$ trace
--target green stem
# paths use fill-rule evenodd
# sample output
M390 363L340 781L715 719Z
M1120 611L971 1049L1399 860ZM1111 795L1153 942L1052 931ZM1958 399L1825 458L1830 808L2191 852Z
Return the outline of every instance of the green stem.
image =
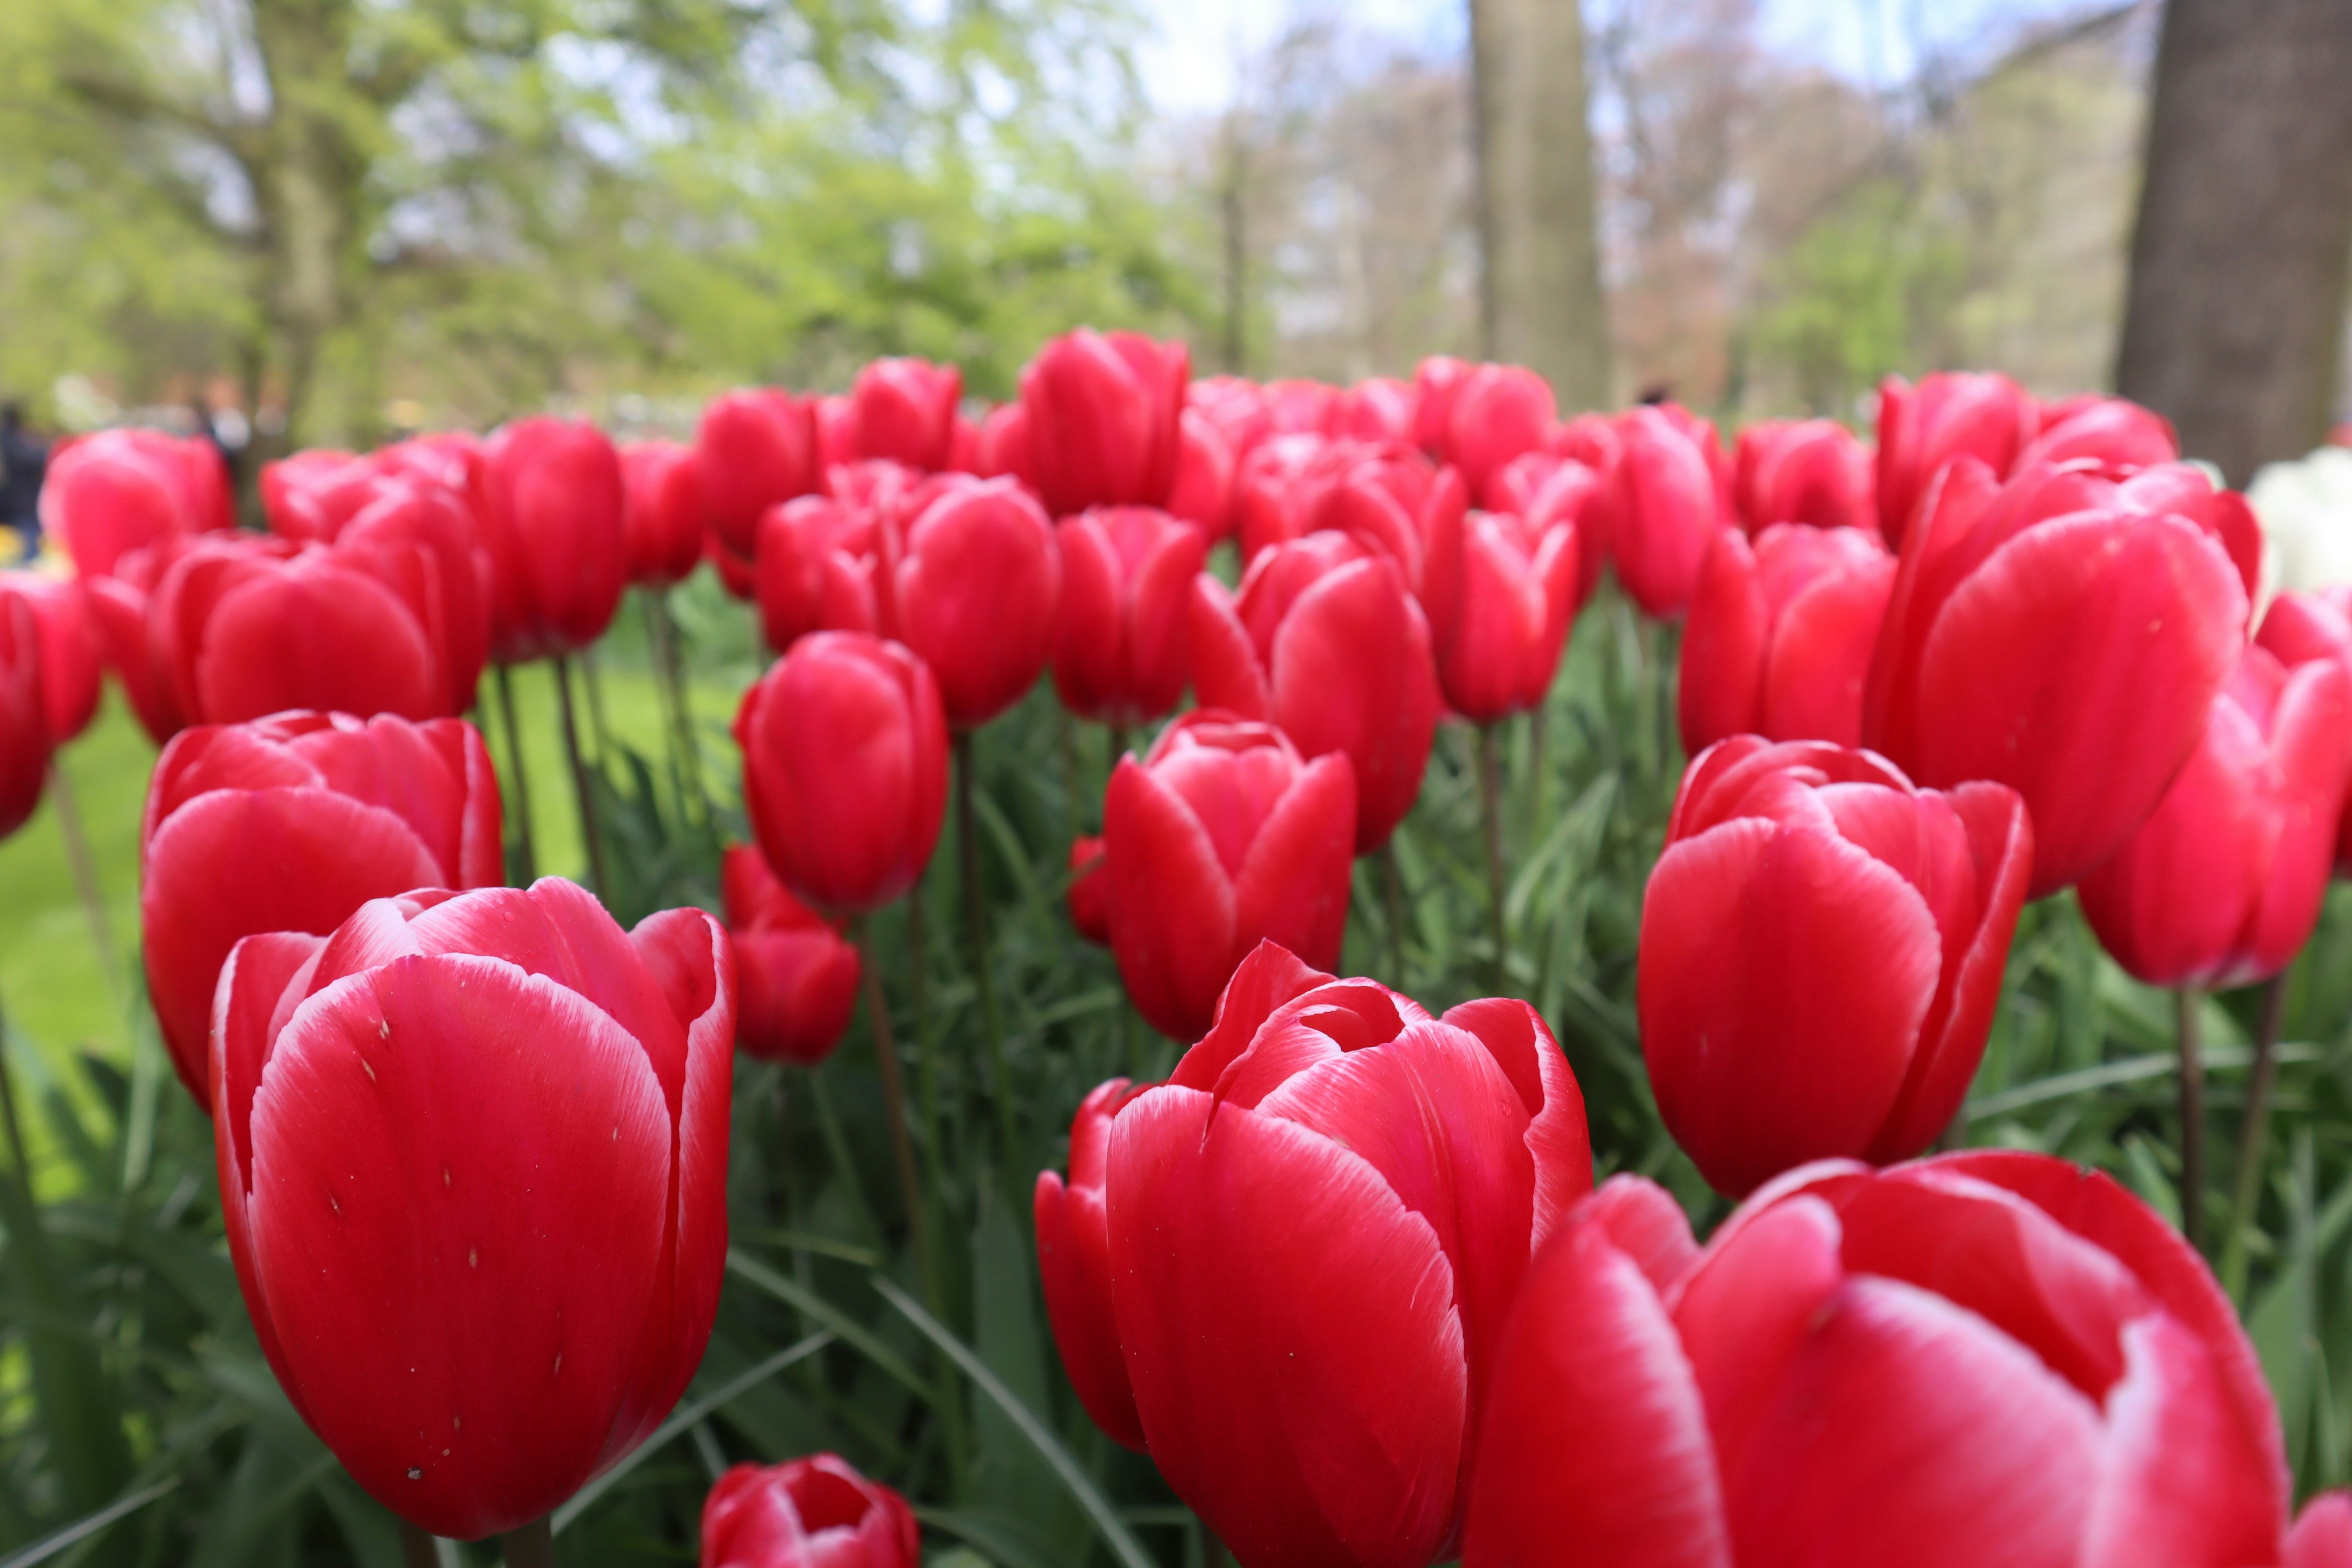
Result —
M400 1538L404 1568L439 1568L439 1555L435 1538L427 1531L404 1519L397 1521Z
M954 739L960 870L971 963L982 1007L982 1016L990 1058L1001 1158L1012 1184L1008 1191L1019 1192L1019 1148L1013 1115L1013 1089L990 963L991 944L984 895L980 878L980 854L974 803L977 747L971 731L959 731Z
M875 950L862 917L852 924L852 940L858 950L872 1038L884 1100L892 1154L927 1301L937 1300L938 1287L929 1237L928 1218L908 1126L903 1082Z
M1508 992L1507 916L1507 891L1502 837L1502 794L1496 724L1489 723L1479 727L1477 744L1477 774L1481 801L1491 919L1492 961L1492 994L1499 997Z
M506 800L517 829L522 882L527 885L537 878L530 794L520 736L510 665L501 662L495 669L509 767L514 784Z
M553 1568L554 1559L551 1530L549 1519L542 1519L499 1536L506 1568Z
M591 732L594 742L594 759L599 768L603 767L610 756L609 734L606 721L600 677L594 647L582 649L579 658L583 681L587 692Z
M2221 1275L2223 1288L2233 1300L2243 1302L2249 1268L2248 1241L2255 1227L2271 1108L2277 1070L2274 1050L2283 1014L2286 976L2283 973L2265 982L2260 1001L2253 1060L2239 1142L2230 1215L2230 1231L2224 1244Z
M587 768L581 747L579 729L567 657L560 655L554 658L554 672L559 690L562 728L576 794L581 831L586 847L592 889L599 900L609 903L611 893L605 868L604 853Z
M1391 974L1383 978L1391 985L1401 989L1406 988L1404 937L1407 918L1405 891L1402 871L1392 837L1374 851L1379 867L1388 931Z
M1549 768L1546 753L1549 704L1549 698L1529 712L1528 774L1528 817L1523 843L1532 847L1543 841L1549 826L1546 820L1547 800Z
M2201 1246L2205 1079L2200 1040L2200 993L2185 986L2176 993L2176 1016L2179 1068L2180 1147L2181 1173L2179 1195L2182 1234L2193 1248Z
M53 756L48 766L48 794L56 811L61 837L109 991L116 994L119 1003L123 976L121 958L105 910L103 899L75 793L60 761Z
M811 1098L817 1115L821 1133L861 1232L881 1250L887 1247L886 1238L867 1200L853 1156L826 1088L823 1064L809 1070Z

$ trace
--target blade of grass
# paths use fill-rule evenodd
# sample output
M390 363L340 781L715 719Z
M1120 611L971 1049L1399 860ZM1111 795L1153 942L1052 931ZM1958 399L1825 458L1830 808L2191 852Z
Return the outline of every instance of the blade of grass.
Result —
M731 1247L728 1255L728 1267L733 1273L824 1325L928 1405L936 1397L936 1390L900 1356L863 1324L814 1291Z
M0 1561L0 1568L31 1568L54 1557L179 1487L181 1478L172 1477L131 1493L101 1510Z

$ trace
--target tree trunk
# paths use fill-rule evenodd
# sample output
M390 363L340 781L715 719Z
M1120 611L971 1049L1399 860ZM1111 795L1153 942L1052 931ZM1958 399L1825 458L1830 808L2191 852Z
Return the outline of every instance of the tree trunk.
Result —
M1482 268L1482 326L1486 355L1529 365L1549 379L1566 407L1599 407L1610 400L1607 321L1601 281L1593 163L1587 118L1582 25L1577 0L1470 0Z
M2188 456L2213 460L2238 485L2263 462L2302 456L2325 437L2352 273L2352 4L2345 0L2168 0L2159 46L2117 379L2119 391L2173 419Z

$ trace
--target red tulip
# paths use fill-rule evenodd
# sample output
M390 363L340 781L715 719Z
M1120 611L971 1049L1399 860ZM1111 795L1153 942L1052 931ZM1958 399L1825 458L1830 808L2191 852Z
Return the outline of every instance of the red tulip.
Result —
M876 360L858 371L851 397L857 456L863 458L888 458L925 471L950 468L956 413L961 395L961 373L956 366L936 364L919 358L897 357Z
M2352 672L2332 660L2313 661L2290 671L2264 648L2253 647L2211 706L2203 736L2152 814L2113 856L2082 880L2078 892L2083 911L2108 952L2132 975L2152 985L2226 988L2268 978L2287 967L2306 942L2319 916L2352 773Z
M1407 447L1413 444L1421 394L1413 383L1391 377L1376 377L1359 382L1341 392L1335 401L1328 424L1331 433L1336 438Z
M1606 479L1612 475L1623 446L1616 423L1607 416L1587 413L1570 418L1555 431L1546 449L1551 454L1583 464Z
M1194 1039L1207 1027L1220 994L1244 958L1262 941L1274 941L1315 961L1337 963L1345 929L1358 800L1351 767L1343 754L1326 755L1307 763L1280 730L1206 708L1191 710L1169 727L1139 763L1131 752L1115 766L1106 797L1104 843L1111 946L1129 994L1146 1020L1172 1039Z
M33 815L41 798L51 752L38 616L28 598L0 583L0 839L13 833Z
M57 537L82 577L110 575L122 554L171 536L234 528L236 517L226 466L216 447L202 437L181 439L155 430L120 427L63 443L51 458L40 492L39 510L43 527Z
M494 655L507 663L565 654L587 647L603 636L616 611L627 575L627 545L623 518L624 487L618 455L610 440L591 424L534 416L500 427L484 446L480 517L495 588L491 621Z
M723 931L699 910L658 912L626 935L582 889L551 878L527 890L423 891L365 904L328 938L278 931L240 942L224 970L215 1011L211 1101L228 1247L264 1352L296 1409L362 1486L387 1508L435 1534L472 1540L540 1519L640 1443L667 1417L704 1353L726 1265L725 1194L734 986Z
M2352 672L2352 584L2309 593L2282 592L2267 609L2257 633L2256 642L2291 668L2314 660L2333 660ZM2336 869L2352 872L2352 834L2340 825L2336 835ZM2347 799L2344 823L2352 825L2352 799Z
M1297 433L1331 435L1331 419L1339 395L1339 388L1311 379L1278 379L1264 383L1261 392L1274 434Z
M847 1030L862 972L858 952L831 924L792 897L754 845L735 845L725 850L721 867L722 899L739 988L737 1045L754 1057L814 1066L831 1054Z
M13 593L30 605L37 626L46 729L49 746L59 747L81 734L94 716L100 689L100 647L83 585L76 580L50 575L40 571L0 571L0 595Z
M1118 1332L1112 1292L1105 1189L1111 1123L1118 1110L1135 1095L1129 1079L1118 1077L1097 1086L1080 1104L1070 1129L1067 1181L1051 1169L1038 1174L1033 1205L1042 1285L1059 1357L1083 1407L1101 1431L1131 1450L1145 1451L1145 1439Z
M823 1453L768 1468L740 1463L726 1472L709 1492L703 1510L701 1568L920 1568L919 1534L914 1516L900 1494L866 1479L835 1454Z
M1179 462L1166 509L1172 515L1198 527L1210 539L1223 538L1233 530L1235 462L1231 446L1216 426L1195 408L1187 407L1181 417Z
M1517 456L1544 447L1557 426L1556 404L1550 387L1533 371L1516 365L1487 364L1476 367L1450 393L1445 435L1444 458L1460 470L1472 499L1484 506L1496 504L1487 493L1489 482Z
M669 587L690 574L702 557L703 537L698 463L693 448L678 442L656 439L625 444L619 448L624 485L624 530L627 543L629 581L654 588Z
M770 508L817 490L823 475L813 402L774 388L747 388L712 398L703 409L695 441L698 483L706 521L717 548L741 563L752 560L761 518Z
M2142 468L2177 461L2181 454L2170 422L2149 409L2123 398L2093 395L2065 401L2042 411L2041 429L2020 454L2014 470L2021 471L2042 461L2054 464L2086 459L2095 461L2108 477L2119 478Z
M1530 452L1512 460L1489 485L1496 500L1492 510L1513 513L1540 532L1566 523L1576 531L1579 562L1577 600L1579 607L1592 595L1607 560L1610 485L1609 469L1550 452Z
M1121 331L1102 334L1082 329L1048 342L1023 370L1020 382L1029 471L1048 511L1057 517L1098 505L1134 504L1164 506L1175 479L1180 445L1180 416L1188 395L1189 355L1185 346Z
M1829 1568L2109 1568L2161 1563L2210 1567L2277 1563L2289 1494L2275 1412L2252 1348L2203 1263L2170 1227L2106 1176L2042 1154L1990 1151L1948 1155L1880 1173L1840 1162L1811 1165L1753 1196L1698 1251L1673 1198L1640 1177L1616 1177L1574 1212L1528 1270L1497 1352L1461 1560L1466 1568L1751 1568L1797 1563Z
M827 394L809 398L815 436L818 471L821 475L834 466L859 461L856 408L850 397Z
M1741 430L1734 460L1734 521L1752 537L1779 523L1799 523L1819 529L1853 528L1878 535L1873 454L1843 426L1827 418L1801 421L1760 421Z
M436 652L448 713L460 713L474 707L480 673L489 658L494 574L490 555L482 544L478 514L464 493L418 475L394 473L377 479L365 501L340 530L333 545L336 555L348 564L362 564L406 603Z
M1346 464L1361 452L1360 448L1342 449L1324 437L1302 434L1271 437L1256 445L1235 470L1231 501L1242 558L1248 562L1267 548L1311 531L1310 517L1314 505Z
M331 542L347 521L374 496L383 470L367 458L348 451L322 448L299 450L262 466L257 484L266 519L273 533L305 542Z
M912 886L935 846L945 805L948 737L937 686L926 665L903 647L859 633L824 631L797 641L746 693L734 725L743 759L745 806L766 860L795 897L828 913L856 916L887 904Z
M1808 1160L1847 1155L1883 1163L1917 1153L1943 1131L1961 1103L1985 1047L2032 855L2032 830L2018 795L1999 784L1969 783L1948 794L1918 790L1880 757L1818 742L1779 743L1744 735L1709 748L1689 765L1669 819L1665 848L1647 884L1642 918L1638 995L1643 1050L1663 1121L1712 1185L1735 1195Z
M1066 868L1070 878L1066 896L1066 908L1074 929L1084 941L1107 948L1110 943L1109 890L1105 840L1099 835L1075 838L1067 854Z
M2298 1516L2284 1542L2283 1568L2352 1568L2352 1496L2340 1489L2313 1498Z
M1425 572L1422 598L1428 610L1439 680L1447 702L1463 716L1481 725L1540 705L1550 688L1580 600L1580 548L1573 521L1540 528L1510 513L1470 512L1458 533L1435 542Z
M1713 428L1660 406L1638 406L1620 420L1621 454L1612 472L1608 542L1621 583L1644 613L1660 619L1681 615L1689 605L1709 548L1727 523L1719 502L1710 453L1716 447Z
M1748 732L1780 741L1821 740L1849 747L1860 744L1865 680L1896 570L1896 561L1877 542L1875 530L1776 524L1751 542L1737 530L1720 530L1710 549L1690 609L1682 648L1679 679L1680 733L1689 755L1732 735Z
M784 650L810 633L824 629L877 631L884 623L877 599L877 562L881 550L882 522L874 510L828 496L806 496L773 508L762 521L755 588L765 640L771 648Z
M142 945L149 994L175 1067L192 1094L207 1106L206 1049L216 975L241 937L268 931L331 932L366 901L421 888L480 888L502 882L500 799L487 749L472 726L449 718L419 724L387 716L362 721L347 714L285 712L257 721L185 730L167 744L152 776L141 833Z
M1244 558L1253 562L1266 549L1321 530L1347 533L1394 558L1404 572L1409 589L1419 592L1424 556L1432 538L1457 531L1467 505L1461 476L1452 468L1436 467L1410 447L1377 447L1303 435L1276 437L1261 446L1236 479L1236 510Z
M1428 624L1394 559L1346 534L1319 532L1265 552L1253 563L1235 598L1206 573L1196 578L1188 623L1195 694L1202 704L1276 724L1309 759L1344 751L1353 763L1357 793L1356 847L1360 854L1383 845L1418 797L1440 706Z
M974 471L984 478L1012 477L1031 485L1026 416L1020 403L1001 405L989 412L980 426L975 439Z
M1478 367L1467 361L1445 355L1424 357L1415 367L1413 384L1418 396L1412 442L1437 461L1450 461L1453 404L1473 372Z
M2084 473L2038 468L2000 487L1975 458L1959 458L1943 472L1907 534L1865 690L1863 742L1930 786L1990 778L2019 790L2032 815L2037 857L2030 895L2037 898L2074 882L2114 852L2149 814L2196 744L2211 702L2243 649L2249 593L2225 545L2230 508L2221 507L2200 474L2185 467L2152 468L2119 485Z
M1100 1090L1093 1111L1108 1119L1101 1192L1107 1269L1091 1262L1089 1242L1067 1247L1061 1288L1046 1274L1057 1342L1097 1347L1115 1338L1149 1455L1173 1489L1244 1563L1414 1568L1449 1553L1473 1479L1486 1461L1475 1442L1507 1314L1533 1254L1591 1186L1591 1163L1580 1091L1536 1011L1517 1000L1474 1000L1434 1020L1411 1000L1368 980L1332 981L1270 943L1254 952L1223 998L1213 1030L1182 1058L1169 1081L1124 1099ZM1041 1180L1038 1210L1063 1209L1040 1237L1074 1238L1090 1228L1083 1142L1074 1137L1074 1183L1064 1195Z
M1916 387L1895 375L1882 382L1877 416L1876 497L1881 531L1891 548L1901 549L1913 519L1934 480L1956 457L1973 457L1999 477L2010 473L2019 454L2034 435L2039 416L2033 399L2008 377L1995 374L1943 373L1925 377Z
M1236 463L1242 461L1261 441L1273 433L1272 415L1266 406L1265 394L1256 383L1241 376L1219 375L1194 381L1189 388L1187 408L1205 417L1225 439Z
M1054 681L1065 706L1081 717L1117 726L1139 725L1173 709L1189 678L1185 618L1192 584L1204 563L1208 542L1199 530L1153 508L1101 508L1061 521L1056 531L1064 577L1058 639L1054 658Z
M172 677L149 646L148 610L160 581L202 535L174 534L121 556L111 575L79 577L103 663L117 678L135 715L158 746L165 742L187 722L177 706Z

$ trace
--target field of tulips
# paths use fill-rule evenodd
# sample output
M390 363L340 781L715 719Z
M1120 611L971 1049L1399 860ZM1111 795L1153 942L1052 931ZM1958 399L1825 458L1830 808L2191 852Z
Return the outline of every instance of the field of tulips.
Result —
M702 1563L708 1568L1210 1568L1568 1567L2352 1568L2352 587L2286 582L2257 515L2141 407L2094 395L2045 403L1991 373L1888 382L1865 437L1825 419L1718 430L1672 404L1563 419L1530 372L1444 360L1354 387L1192 378L1182 345L1083 331L1043 345L1005 406L968 407L952 367L881 360L838 397L746 389L710 401L689 441L625 441L554 416L272 464L248 531L212 448L136 429L83 437L56 459L42 509L58 552L0 586L1 907L37 900L21 848L54 845L82 879L105 996L8 994L0 1564ZM136 832L137 953L111 951L105 828L75 810L75 747L128 745L126 710L157 746ZM22 1023L121 1014L127 1050Z

